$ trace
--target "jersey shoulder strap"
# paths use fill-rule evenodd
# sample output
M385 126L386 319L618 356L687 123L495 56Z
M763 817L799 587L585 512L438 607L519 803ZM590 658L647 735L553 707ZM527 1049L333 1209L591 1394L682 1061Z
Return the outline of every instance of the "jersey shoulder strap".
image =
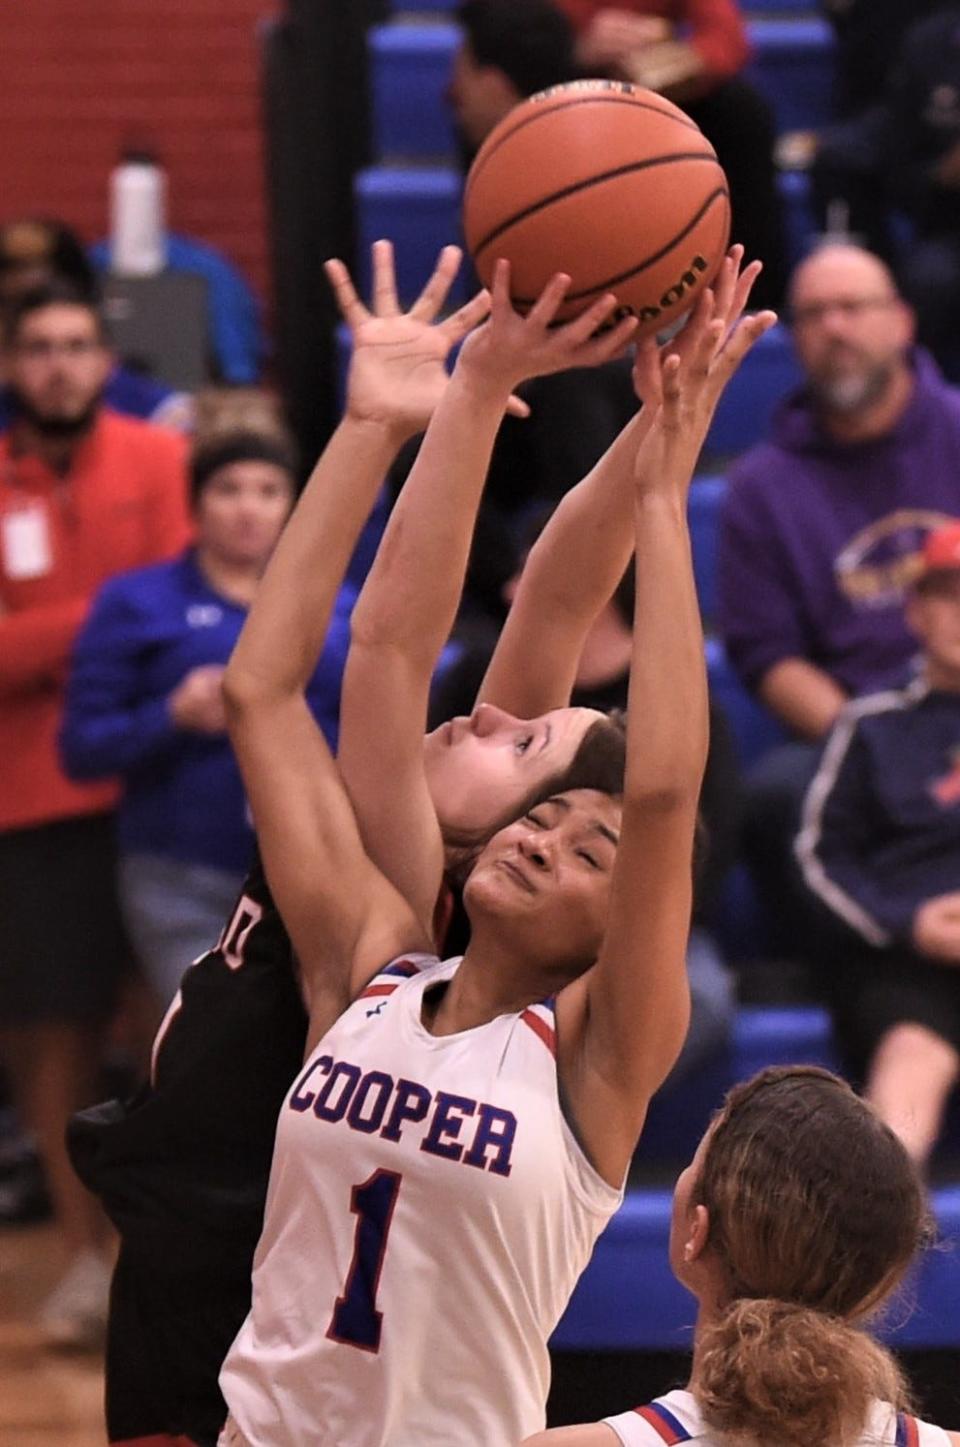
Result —
M360 1000L391 995L407 980L440 963L436 955L421 953L412 953L392 960L378 971L356 997Z
M692 1435L662 1401L655 1400L645 1406L636 1408L635 1412L657 1435L662 1442L672 1447L692 1440Z
M895 1447L919 1447L920 1441L919 1425L916 1418L902 1412L897 1414L897 1427L895 1439Z

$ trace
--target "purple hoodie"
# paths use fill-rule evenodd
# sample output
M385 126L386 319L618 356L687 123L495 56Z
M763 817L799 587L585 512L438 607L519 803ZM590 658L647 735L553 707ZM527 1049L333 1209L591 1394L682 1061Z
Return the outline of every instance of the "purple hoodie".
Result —
M721 518L718 559L718 624L731 659L747 686L755 689L766 672L783 658L800 657L818 666L853 696L905 683L918 648L904 621L902 603L926 531L960 515L960 390L948 387L930 356L918 349L913 355L916 389L901 419L887 436L868 443L840 444L823 432L804 389L788 395L775 414L772 439L751 449L734 465Z

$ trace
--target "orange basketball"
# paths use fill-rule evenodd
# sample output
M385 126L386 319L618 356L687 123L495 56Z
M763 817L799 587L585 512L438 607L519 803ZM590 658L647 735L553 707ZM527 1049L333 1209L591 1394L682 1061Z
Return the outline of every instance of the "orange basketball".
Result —
M464 234L481 280L489 286L497 257L510 260L512 299L520 310L530 307L554 272L567 271L573 280L558 319L569 319L608 290L618 295L622 315L635 314L640 321L638 336L663 330L687 310L714 275L729 243L730 214L727 181L711 146L697 126L681 109L655 93L626 83L588 80L555 87L534 95L510 112L488 136L469 171L464 196Z

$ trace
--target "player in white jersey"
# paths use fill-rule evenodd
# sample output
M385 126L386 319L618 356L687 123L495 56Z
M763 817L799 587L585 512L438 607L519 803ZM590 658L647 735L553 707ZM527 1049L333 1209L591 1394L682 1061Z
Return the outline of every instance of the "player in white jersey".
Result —
M341 497L316 489L277 550L226 675L226 700L269 878L301 964L312 1024L305 1067L281 1111L263 1236L255 1264L253 1309L226 1362L221 1382L232 1413L224 1441L430 1447L459 1442L496 1447L543 1423L547 1340L602 1225L615 1207L649 1100L680 1050L688 1007L684 967L696 808L706 744L706 694L702 639L686 529L686 489L721 386L773 315L751 319L724 349L725 322L706 293L692 345L664 363L647 347L642 362L664 391L637 452L631 511L639 566L632 695L644 701L627 724L627 778L622 801L589 789L554 796L497 834L478 856L464 893L473 936L463 961L425 962L442 852L420 744L430 672L453 619L490 446L511 390L523 379L620 343L627 329L590 339L615 305L609 297L572 325L550 328L570 280L557 277L525 319L510 308L506 267L498 267L490 324L467 340L394 514L354 618L353 669L388 691L390 718L367 697L367 740L387 739L395 789L367 855L340 777L304 707L302 670L311 637L309 576L321 542L337 550L354 518ZM356 755L342 763L357 801L363 796ZM551 746L549 717L524 748Z
M746 1447L960 1447L960 1437L912 1416L905 1381L895 1360L862 1326L898 1288L932 1232L921 1179L898 1138L844 1081L821 1069L800 1066L768 1069L732 1090L675 1188L669 1256L676 1277L698 1300L690 1386L598 1423L539 1432L524 1447L656 1447L664 1443L720 1447L732 1441Z

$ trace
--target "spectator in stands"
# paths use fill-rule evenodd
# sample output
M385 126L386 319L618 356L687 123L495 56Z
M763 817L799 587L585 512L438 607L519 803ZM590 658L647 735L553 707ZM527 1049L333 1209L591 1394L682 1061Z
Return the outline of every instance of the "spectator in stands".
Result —
M700 802L702 830L694 920L686 957L691 994L691 1020L685 1044L669 1079L672 1083L692 1073L727 1041L735 1010L735 984L710 927L725 877L733 863L739 830L741 798L740 773L731 731L723 711L711 701L709 749ZM607 712L626 709L634 609L634 569L631 563L611 601L596 620L585 641L572 696L572 705ZM430 728L472 711L496 641L495 633L485 641L470 636L435 682L431 697ZM516 591L525 556L503 591L508 606ZM548 519L542 515L526 540L529 550Z
M226 732L220 682L260 577L296 495L291 449L274 438L247 431L222 434L197 449L191 465L191 490L197 541L175 559L122 574L103 584L74 649L61 737L64 764L73 780L90 780L122 775L124 788L117 815L121 903L130 938L162 1009L174 996L186 965L213 945L231 911L250 863L254 842L242 784ZM349 597L344 594L308 695L330 745L335 749L340 681L349 633Z
M916 20L943 7L943 0L915 0L908 6L901 0L820 0L835 33L836 121L811 140L813 147L811 178L815 208L822 229L847 233L891 262L894 258L894 244L889 232L890 191L889 162L894 136L887 90L890 73L899 57L904 34Z
M58 278L68 281L93 300L97 294L97 278L80 241L70 229L58 221L29 218L10 222L0 227L0 313L5 312L23 294ZM114 361L104 391L104 400L113 410L180 430L188 430L192 423L191 399L150 377ZM12 401L9 388L0 386L0 430L9 426L12 415Z
M905 294L917 313L920 340L931 348L951 379L960 380L960 343L957 338L960 321L960 5L953 3L909 29L889 89L894 193L912 221L915 233L899 264Z
M3 901L3 938L0 950L0 1045L23 1121L32 1129L42 1155L70 1261L66 1274L43 1309L42 1319L52 1338L78 1341L104 1315L108 1268L99 1253L102 1222L70 1169L62 1141L66 1120L77 1108L95 1099L99 1032L110 1014L126 954L115 891L112 812L117 792L110 781L82 787L67 780L55 754L68 655L94 592L113 572L174 554L190 536L182 440L174 434L107 411L101 403L111 364L98 312L85 294L61 281L22 296L9 313L4 361L16 412L13 427L0 441L0 885Z
M753 292L756 307L779 307L786 283L786 258L782 216L774 162L775 126L771 107L742 73L750 52L744 20L736 0L624 0L612 7L599 0L556 0L577 28L577 61L586 73L617 76L661 93L682 107L697 123L714 146L730 185L733 238L745 246L746 256L763 260L764 269Z
M760 760L749 783L745 843L764 894L791 935L798 927L785 905L796 893L789 842L796 832L800 802L816 767L822 743L848 698L902 683L909 677L917 645L902 616L904 593L926 533L960 511L960 393L946 386L930 356L913 346L914 320L883 262L857 247L833 243L812 254L795 271L789 295L793 337L807 383L781 404L770 439L753 448L734 466L722 515L718 551L718 624L733 663L746 685L779 718L792 739Z
M797 850L807 884L847 931L848 945L837 974L836 1009L839 1036L868 1097L921 1165L927 1160L939 1133L947 1099L960 1074L960 575L960 523L955 522L927 536L919 575L907 599L906 617L922 648L922 672L905 690L875 694L848 705L835 726L807 798Z

